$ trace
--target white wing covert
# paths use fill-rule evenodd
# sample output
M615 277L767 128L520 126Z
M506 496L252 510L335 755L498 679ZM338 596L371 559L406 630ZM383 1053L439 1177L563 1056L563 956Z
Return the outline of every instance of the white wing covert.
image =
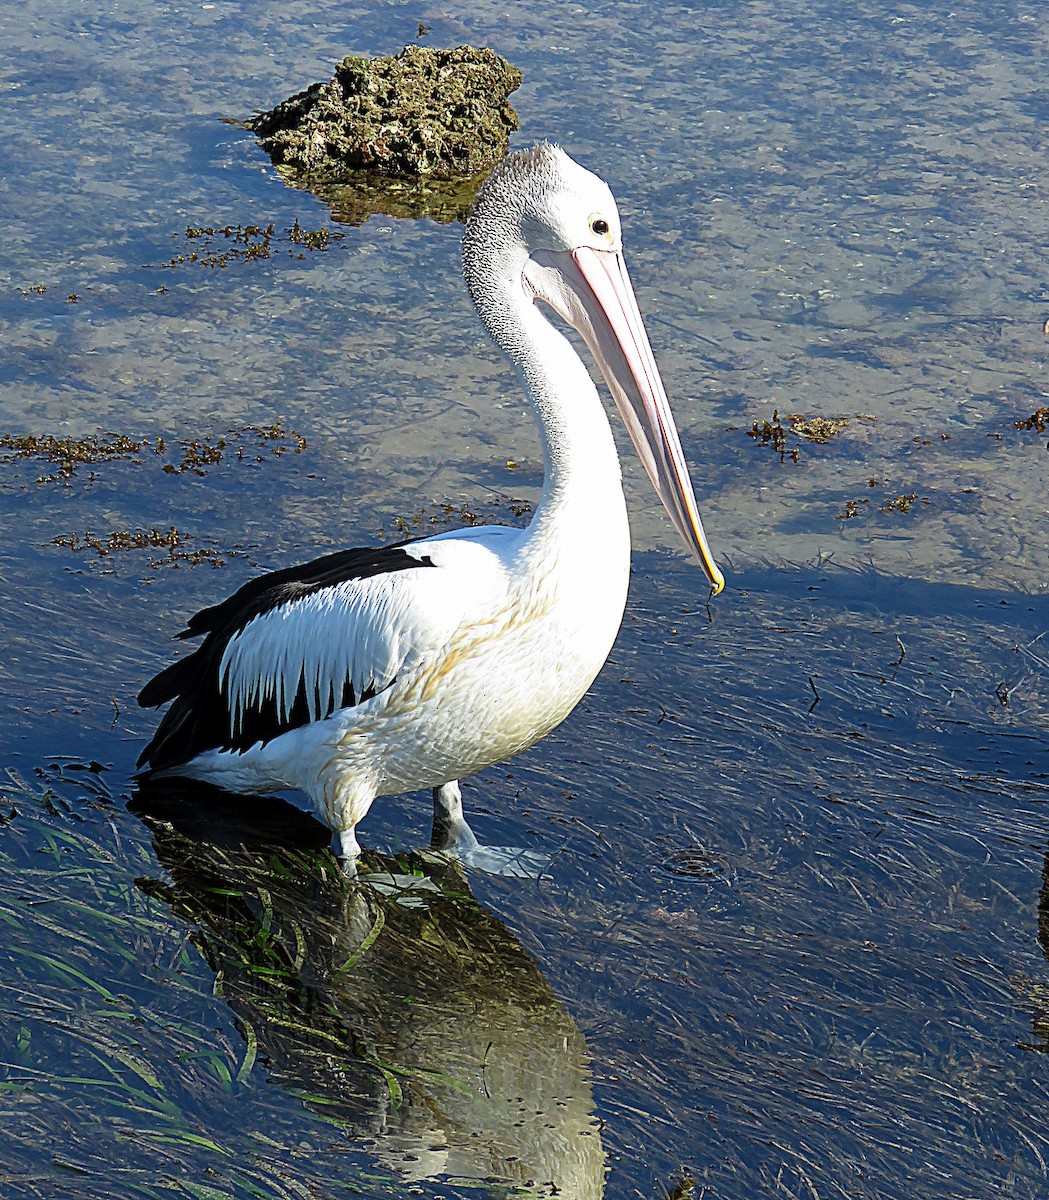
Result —
M148 707L172 702L138 762L156 770L174 769L210 749L240 752L370 699L393 685L399 676L436 659L462 626L506 607L509 563L516 551L518 530L486 527L391 547L339 551L299 566L275 571L251 580L226 600L193 616L180 638L204 638L195 651L169 665L143 688L138 701Z
M404 550L433 567L349 579L286 602L257 615L229 639L218 666L219 686L227 702L230 737L241 741L254 714L274 704L279 726L297 724L292 711L303 702L309 722L326 718L336 710L364 702L388 688L403 671L440 652L463 622L497 590L506 588L502 565L483 544L492 538L466 539L437 538L409 545Z

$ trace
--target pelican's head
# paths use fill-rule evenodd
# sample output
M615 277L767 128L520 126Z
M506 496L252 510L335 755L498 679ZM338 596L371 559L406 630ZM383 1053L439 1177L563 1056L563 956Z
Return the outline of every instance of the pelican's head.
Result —
M504 287L546 304L581 334L597 362L642 462L675 527L707 575L714 595L722 590L725 582L707 543L673 416L639 311L623 257L620 215L612 193L603 180L580 166L559 147L546 143L509 155L487 179L470 214L463 242L464 274L470 293L488 328L502 345L508 295L498 295Z

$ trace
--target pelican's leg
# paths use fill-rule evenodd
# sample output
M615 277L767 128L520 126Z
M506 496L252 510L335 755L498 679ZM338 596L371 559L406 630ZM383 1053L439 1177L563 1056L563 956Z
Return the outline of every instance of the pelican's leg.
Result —
M350 827L346 829L335 831L332 838L332 849L342 873L347 879L355 880L357 876L360 847L355 835L355 827Z
M344 770L334 770L329 776L319 779L316 786L308 793L322 819L333 832L332 849L347 874L356 875L356 864L361 852L356 836L356 826L367 814L375 798L374 792L362 786L352 773Z
M430 849L456 856L464 866L476 868L491 874L537 878L549 862L549 856L526 849L487 847L480 844L464 818L461 791L457 781L451 781L433 790L434 814Z
M356 860L360 854L360 847L355 835L355 826L334 832L332 840L332 849L337 857L347 860Z
M453 780L433 789L434 809L431 839L431 849L456 852L461 855L463 851L469 852L477 847L478 843L464 818L461 791L457 780Z

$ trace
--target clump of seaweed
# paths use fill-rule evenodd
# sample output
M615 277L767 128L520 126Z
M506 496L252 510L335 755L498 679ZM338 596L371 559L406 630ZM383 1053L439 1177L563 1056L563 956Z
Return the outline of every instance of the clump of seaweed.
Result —
M105 434L96 436L59 438L52 435L0 435L0 462L28 459L42 459L54 465L56 471L35 480L39 483L60 481L67 482L73 477L78 467L121 459L133 459L140 454L157 448L157 443L116 434Z
M159 557L152 553L148 564L153 568L174 563L193 565L204 563L217 567L225 565L225 560L215 549L206 547L188 548L186 542L193 539L172 526L165 531L152 526L146 531L118 530L104 536L87 531L84 535L72 534L52 538L53 544L65 547L77 554L92 550L100 560L116 552L143 550L165 552Z
M168 474L192 473L202 476L207 473L207 468L221 462L227 454L239 461L263 462L267 456L279 457L288 452L299 453L307 447L306 439L295 431L283 429L283 418L279 418L270 426L247 425L218 438L213 444L209 438L182 440L181 455L177 460L165 463L163 469ZM231 445L230 439L244 438L248 435L255 435L255 446L247 446L243 440ZM163 451L163 439L159 440Z
M1049 427L1049 406L1044 406L1036 410L1030 417L1014 422L1014 428L1018 430L1033 430L1041 434L1045 433Z
M205 475L207 467L218 463L222 460L226 444L226 437L220 437L213 445L209 439L189 439L182 442L182 455L177 462L166 462L163 467L164 472L170 474L179 474L188 471L201 476Z
M39 476L35 483L60 482L67 487L79 468L117 460L140 461L143 456L168 457L169 445L165 438L136 438L120 434L108 434L58 438L52 435L0 435L0 464L23 460L42 459L56 467L52 473ZM213 442L208 438L181 439L178 443L178 455L165 462L162 469L171 475L189 472L200 475L230 454L239 461L262 462L268 456L279 456L288 452L299 453L307 446L306 439L298 433L284 428L280 417L270 426L249 425L233 430ZM249 436L254 436L254 445L248 443ZM90 471L89 482L97 476Z
M187 245L184 251L173 256L164 266L168 268L194 264L213 269L223 269L234 263L269 259L278 253L285 252L300 260L306 257L305 251L321 251L344 235L330 232L326 227L311 229L300 226L297 217L292 225L279 233L272 222L268 226L232 224L220 226L206 225L186 227L185 234Z
M666 1200L695 1200L697 1183L694 1177L687 1173L683 1173L665 1192Z
M430 506L422 506L410 517L395 516L392 522L394 537L405 538L421 536L421 532L433 527L468 527L505 523L507 511L516 521L532 516L533 508L532 502L500 493L498 497L505 511L501 512L483 512L465 504L457 505L446 502ZM380 527L376 535L382 540L387 536L385 527Z
M927 498L918 496L917 492L909 492L886 498L879 506L879 511L886 514L897 513L909 513L912 507L917 503L925 505L929 503ZM870 498L865 497L858 500L850 499L846 501L842 509L836 513L836 519L843 521L853 519L860 515L863 508L871 503ZM867 482L870 488L877 487L880 481L876 478L870 478Z
M912 507L918 500L918 496L916 492L912 492L905 494L901 494L895 497L887 499L880 507L880 511L887 513L895 512L908 513Z
M778 410L774 410L772 421L764 420L759 424L756 420L751 429L747 431L747 435L755 439L762 445L771 445L774 451L779 454L781 463L789 455L793 462L797 462L799 458L798 448L794 447L788 451L787 446L788 430L783 425L778 414Z
M281 456L289 452L300 453L308 447L305 437L293 430L285 430L282 418L277 418L272 425L267 426L245 425L240 432L244 435L255 434L258 448L265 448L266 452L275 457ZM239 461L246 457L245 447L241 443L236 450ZM259 462L264 461L265 454L260 450L255 454L254 461Z
M790 414L787 419L791 422L792 432L810 441L821 444L827 443L842 429L848 426L849 418L832 418L818 417L808 418L801 414Z
M799 447L787 444L790 435L812 443L823 444L830 442L835 435L850 424L850 418L810 417L800 413L786 414L789 428L782 423L778 410L774 410L772 420L755 421L751 429L746 431L747 435L759 441L760 445L771 445L782 461L789 456L794 463L799 461ZM859 414L858 420L874 420L870 416Z

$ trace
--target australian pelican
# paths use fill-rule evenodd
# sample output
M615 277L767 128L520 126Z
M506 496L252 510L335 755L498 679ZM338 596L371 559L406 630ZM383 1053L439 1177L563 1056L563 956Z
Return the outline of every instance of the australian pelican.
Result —
M630 542L619 460L604 408L588 371L566 338L544 316L539 300L579 332L593 354L649 475L675 526L705 571L715 595L725 584L705 537L678 435L624 263L619 212L608 186L554 145L544 144L510 155L488 178L469 216L463 241L464 278L488 334L511 360L535 408L546 476L534 517L526 529L491 526L451 532L395 546L346 550L256 578L221 603L194 615L181 637L204 637L198 649L159 673L138 696L144 707L172 702L140 760L153 774L201 779L235 792L263 793L300 788L332 831L335 851L350 860L360 852L354 831L378 796L433 788L436 827L465 832L458 780L524 750L559 725L583 697L605 661L621 624L628 584Z

